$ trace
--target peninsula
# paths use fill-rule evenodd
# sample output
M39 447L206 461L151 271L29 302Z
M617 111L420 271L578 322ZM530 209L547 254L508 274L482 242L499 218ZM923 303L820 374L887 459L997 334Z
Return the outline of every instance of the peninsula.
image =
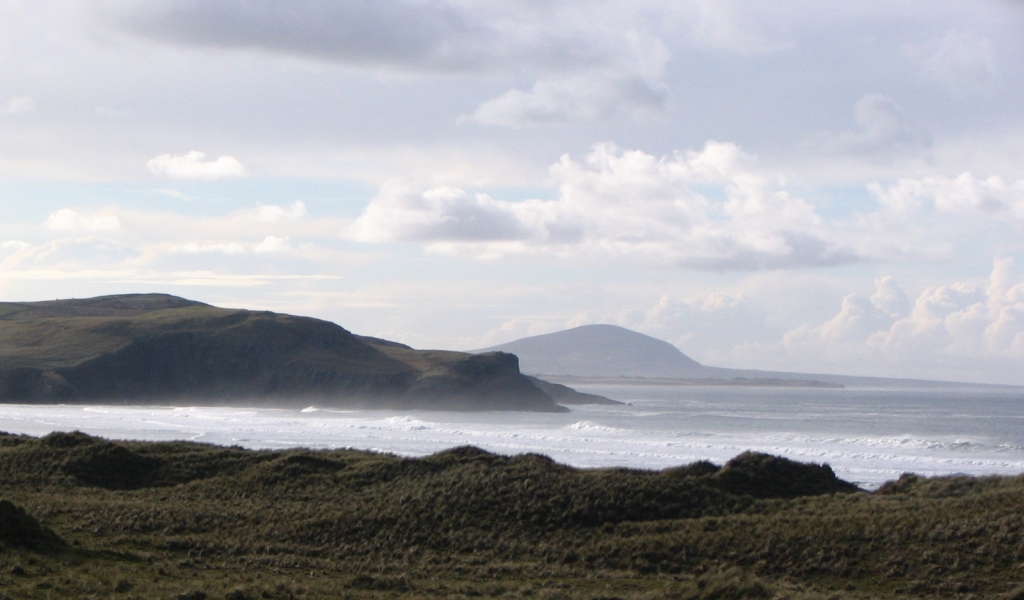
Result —
M357 336L332 322L271 312L227 309L164 294L130 294L95 298L0 304L0 402L41 403L80 403L245 404L249 406L292 406L314 404L339 407L389 409L567 411L520 372L516 355L502 352L475 354L446 351L418 350L386 340Z

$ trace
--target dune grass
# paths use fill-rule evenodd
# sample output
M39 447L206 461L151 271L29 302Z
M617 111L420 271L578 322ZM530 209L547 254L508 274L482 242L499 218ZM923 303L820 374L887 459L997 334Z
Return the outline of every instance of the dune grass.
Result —
M830 469L747 452L723 467L702 463L657 472L626 469L575 470L538 455L500 456L467 446L416 460L360 451L257 451L181 442L157 443L112 442L78 433L57 433L41 438L0 434L0 593L10 598L391 598L395 597L720 598L1014 597L1024 580L1024 477L922 479L909 475L870 494L836 479Z

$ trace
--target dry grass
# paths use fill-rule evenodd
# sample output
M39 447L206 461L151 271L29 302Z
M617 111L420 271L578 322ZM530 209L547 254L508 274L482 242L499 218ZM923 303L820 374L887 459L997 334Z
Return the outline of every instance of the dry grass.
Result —
M419 597L654 598L853 598L886 596L981 597L1012 596L1024 580L1024 478L904 478L872 494L852 490L823 469L756 454L743 455L721 470L705 463L659 472L618 469L577 471L536 455L504 457L465 447L417 460L357 451L255 451L187 443L115 443L81 434L53 434L42 439L0 435L0 494L67 543L32 549L0 531L0 591L12 598L82 597L171 598L194 592L212 598Z

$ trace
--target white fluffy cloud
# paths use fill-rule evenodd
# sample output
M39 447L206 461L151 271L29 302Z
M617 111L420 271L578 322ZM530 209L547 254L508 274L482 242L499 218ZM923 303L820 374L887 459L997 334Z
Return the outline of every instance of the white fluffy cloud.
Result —
M290 249L289 240L288 236L268 236L253 248L253 252L258 254L283 252Z
M351 228L351 233L356 240L368 242L407 241L412 242L454 242L523 240L536 233L524 220L530 217L513 204L496 200L485 194L470 194L460 189L441 187L422 191L397 182L389 182L383 186L377 196ZM540 202L531 202L528 206L538 206Z
M50 215L46 221L46 226L49 230L72 232L78 231L89 232L115 232L121 230L121 223L117 216L109 215L82 215L71 209L61 209Z
M837 370L844 364L856 365L863 372L871 368L896 373L913 373L916 377L944 378L972 376L981 381L1012 381L1018 374L1005 369L1024 358L1024 285L1015 274L1013 259L996 260L987 286L971 282L954 282L925 288L911 304L901 288L890 276L877 280L875 293L868 297L854 293L845 298L839 311L834 317L816 326L804 325L785 333L778 349L795 361L812 362L817 368Z
M246 171L243 165L235 158L231 156L222 156L214 160L206 160L206 155L199 151L191 151L186 154L180 155L163 154L155 157L148 161L147 168L152 174L177 179L215 179L244 176Z
M851 245L815 211L812 205L778 186L775 181L735 144L710 142L700 151L658 157L639 151L623 151L610 144L597 145L581 165L566 155L550 169L559 190L556 199L510 202L449 187L421 190L394 183L385 186L348 231L354 239L371 242L396 241L423 243L433 251L492 257L528 253L546 253L565 256L630 257L676 266L718 270L774 268L838 264L865 259L870 244ZM723 197L710 197L696 190L702 186L720 189Z
M968 172L954 178L942 177L904 178L888 186L873 184L869 187L888 210L899 213L911 213L929 204L941 212L983 216L1009 220L1024 221L1024 180L1011 183L996 175L981 180Z
M307 210L305 204L300 201L295 201L287 207L283 207L276 205L266 205L260 206L257 210L257 219L262 222L273 223L284 221L301 219L307 215Z

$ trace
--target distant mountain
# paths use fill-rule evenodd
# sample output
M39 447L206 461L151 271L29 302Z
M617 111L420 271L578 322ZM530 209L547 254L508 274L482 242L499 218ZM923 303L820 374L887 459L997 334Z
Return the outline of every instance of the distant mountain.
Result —
M629 378L685 380L705 385L794 386L807 387L838 386L921 387L965 385L960 383L828 374L816 374L739 369L704 366L688 357L672 344L622 327L602 324L582 326L554 333L529 337L483 349L470 351L476 353L496 351L513 353L519 357L521 372L553 382L582 384L586 378Z
M614 325L598 324L582 326L559 332L529 337L484 349L470 351L475 353L496 351L512 353L519 357L521 371L533 375L543 374L600 377L698 377L703 367L670 343Z
M559 412L566 410L519 372L517 357L499 352L476 355L459 352L415 350L401 344L356 336L334 323L292 315L222 308L162 294L132 294L76 300L0 304L0 402L206 403L281 406L315 403L329 406L455 410L519 410Z

